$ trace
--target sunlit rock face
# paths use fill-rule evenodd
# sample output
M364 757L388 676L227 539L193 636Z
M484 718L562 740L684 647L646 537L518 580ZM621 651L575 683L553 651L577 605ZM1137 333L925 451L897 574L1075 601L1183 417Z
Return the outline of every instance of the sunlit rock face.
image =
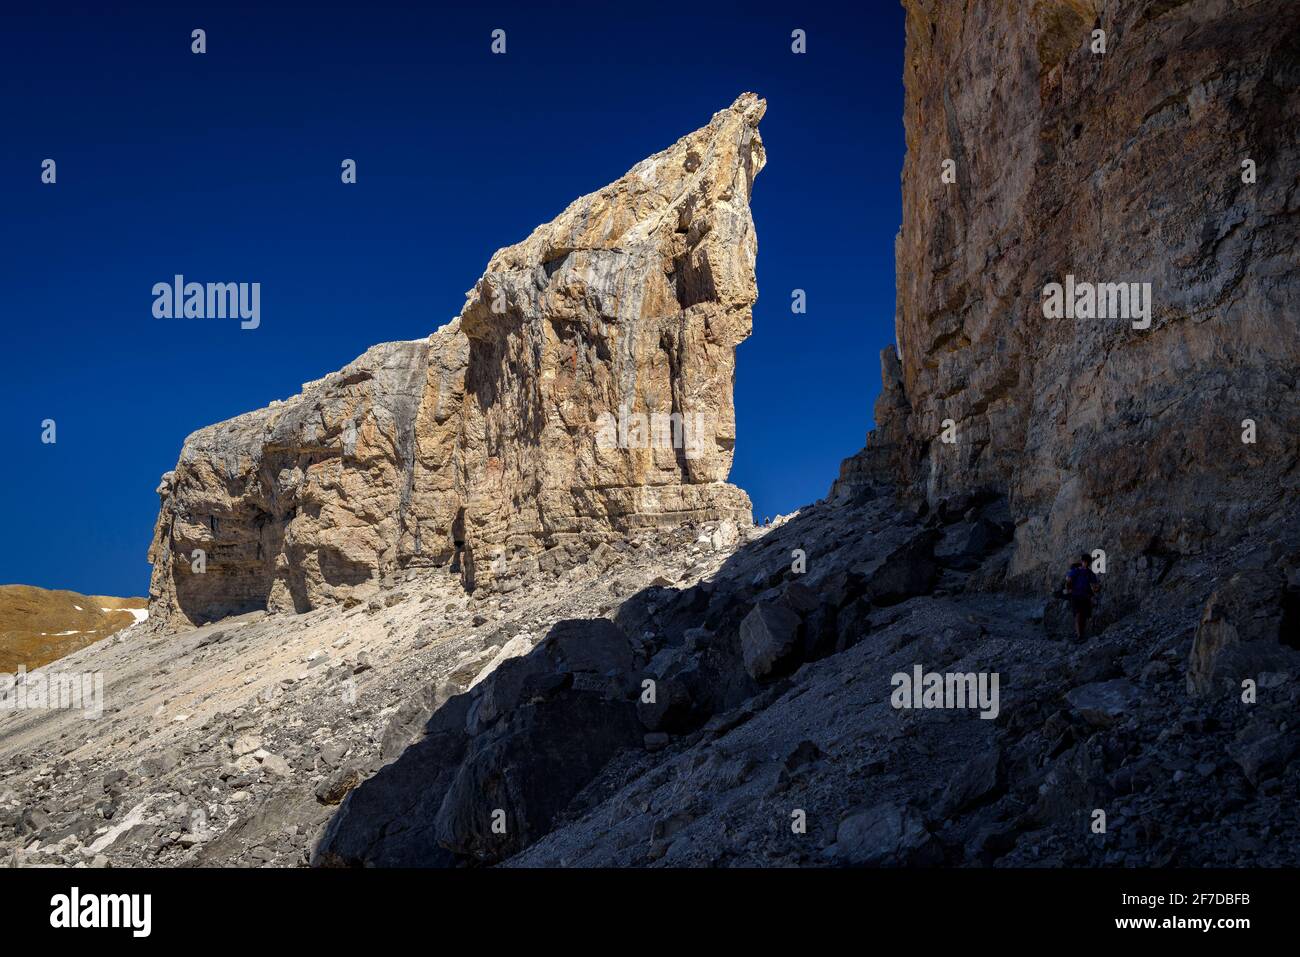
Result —
M1082 548L1107 552L1109 589L1142 592L1178 562L1280 515L1296 493L1300 426L1297 258L1300 150L1300 24L1287 0L1249 4L1156 1L1119 4L1081 1L1017 4L907 0L903 220L897 240L897 357L885 357L886 386L867 451L846 463L841 485L884 473L930 504L986 486L1008 493L1017 526L1009 580L1044 588ZM1053 317L1044 314L1044 289L1072 282L1150 284L1150 315Z
M471 343L464 418L467 535L474 541L508 547L506 558L571 544L584 549L591 541L641 526L704 518L749 519L749 501L742 491L726 483L736 438L732 394L735 348L751 331L756 245L749 201L753 180L765 161L757 127L764 101L747 94L704 127L637 165L616 183L578 200L524 241L496 253L470 295L460 321Z
M159 491L163 501L149 557L154 566L150 598L154 614L199 623L256 609L303 611L329 601L364 595L416 554L425 536L434 560L450 551L435 544L430 524L448 528L456 506L426 473L454 439L426 408L439 400L425 394L434 372L459 363L462 378L464 346L452 325L425 340L377 345L344 369L304 386L302 393L286 401L195 432L186 440L176 469L164 476ZM426 427L427 434L416 437L417 423Z
M155 616L181 626L253 610L302 611L330 602L365 600L384 579L421 568L446 567L472 587L508 588L522 576L583 561L591 548L642 527L710 519L751 520L748 496L727 482L735 439L733 387L735 348L751 331L756 243L748 200L765 155L757 128L765 102L747 93L702 128L640 163L612 185L579 199L522 242L498 251L470 293L460 317L424 340L377 345L341 371L306 385L298 396L193 433L159 488L162 504L149 557L154 566L150 599Z

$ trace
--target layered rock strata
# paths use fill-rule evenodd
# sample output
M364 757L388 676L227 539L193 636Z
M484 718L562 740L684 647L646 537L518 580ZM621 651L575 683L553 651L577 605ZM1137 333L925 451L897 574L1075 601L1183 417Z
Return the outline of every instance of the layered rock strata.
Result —
M151 551L151 607L164 621L195 624L250 610L303 611L326 602L361 600L385 578L419 566L444 566L461 574L469 586L509 587L522 573L583 560L592 547L640 527L715 519L750 522L749 498L726 481L734 448L734 349L751 331L756 243L748 199L765 155L757 127L766 103L747 93L702 128L638 164L612 185L579 199L522 242L495 253L457 319L424 340L377 345L341 371L304 386L299 396L195 432L158 489L162 502Z
M867 450L845 464L839 491L881 476L901 483L913 501L931 505L987 487L1009 495L1016 526L1010 582L1045 588L1081 549L1106 551L1111 594L1146 592L1180 559L1207 551L1286 511L1300 480L1300 406L1296 390L1300 359L1298 263L1300 138L1300 23L1287 0L1249 4L1160 0L1121 4L1090 0L1015 4L906 0L904 217L897 241L897 345L885 354L885 388ZM1074 289L1077 309L1049 318L1052 283ZM1151 298L1123 308L1121 283ZM1084 283L1095 286L1090 318Z

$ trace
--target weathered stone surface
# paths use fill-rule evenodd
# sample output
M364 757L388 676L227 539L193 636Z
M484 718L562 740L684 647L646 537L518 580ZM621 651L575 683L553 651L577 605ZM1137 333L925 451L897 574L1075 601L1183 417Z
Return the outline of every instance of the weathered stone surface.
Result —
M1210 694L1213 690L1239 692L1244 679L1257 679L1261 673L1280 671L1300 674L1300 653L1282 643L1285 612L1285 579L1277 569L1250 569L1235 574L1214 592L1207 602L1190 653L1186 677L1188 693L1195 695Z
M835 848L839 859L849 865L874 867L891 866L925 866L942 862L942 850L928 831L918 812L912 807L883 804L848 816L838 825Z
M598 675L627 674L633 666L633 652L625 634L613 621L601 619L575 619L561 620L553 625L541 645L543 652L554 661L556 670L562 672L589 672Z
M1293 173L1300 163L1300 100L1294 63L1300 28L1289 0L1244 4L1184 2L991 4L980 0L907 0L902 228L897 239L897 349L883 355L884 384L867 450L845 463L835 493L843 499L873 479L902 480L916 502L988 485L1010 493L1016 527L1008 581L1045 591L1079 548L1103 547L1110 557L1106 587L1112 596L1146 592L1178 556L1203 553L1282 513L1297 490L1297 398L1300 224ZM1150 329L1136 329L1125 319L1046 319L1042 309L1043 286L1069 276L1088 282L1150 282L1154 301ZM1094 27L1106 32L1105 54L1089 49ZM1244 419L1256 422L1258 442L1242 443ZM1242 183L1244 159L1256 163L1257 182ZM941 442L943 422L955 423L957 442ZM951 158L956 182L940 178Z
M909 538L901 545L889 553L877 556L854 570L864 578L862 597L878 605L894 604L927 592L933 583L937 568L933 559L934 535L926 531Z
M939 812L946 816L956 815L993 799L999 794L1005 783L1005 776L1002 752L996 747L982 752L966 763L947 785L939 802Z
M732 390L735 348L751 331L756 244L749 204L752 183L766 160L757 128L765 102L747 93L700 129L638 164L612 185L576 200L553 221L493 256L458 317L425 340L377 345L339 372L305 385L299 396L193 433L158 489L162 502L149 557L154 569L149 602L160 619L179 628L253 610L304 611L330 602L366 600L387 577L409 568L449 566L470 586L515 587L519 572L558 570L589 554L591 546L641 527L702 519L750 524L749 498L727 482L735 436Z
M150 605L164 620L197 624L253 610L304 611L327 602L370 595L381 577L399 568L401 541L433 541L428 524L441 522L440 556L451 554L450 529L456 508L424 491L424 514L412 512L412 476L419 480L415 426L427 378L466 350L454 322L425 340L377 345L344 369L305 386L300 396L198 431L187 439L176 469L163 477L161 508L149 557L154 566ZM195 550L203 552L202 572L195 569ZM436 394L424 399L436 405L443 400ZM435 439L425 436L424 449Z
M652 732L683 732L695 723L694 704L690 689L700 681L698 661L683 649L666 649L651 659L647 669L654 682L654 696L639 694L636 703L637 716L646 729Z
M448 866L454 862L454 856L438 844L433 824L447 790L462 760L468 739L464 727L469 695L459 695L446 702L427 722L424 736L358 788L351 789L313 848L313 863L319 866Z
M748 203L753 180L766 160L756 127L766 105L748 93L705 127L636 166L618 182L578 201L523 242L499 251L470 295L460 320L470 343L465 420L467 533L473 540L507 548L507 557L561 544L570 536L589 538L689 517L750 522L748 498L726 482L735 438L732 386L735 347L750 333L756 247ZM605 448L598 424L622 418L627 415L682 416L684 447ZM626 445L645 444L630 429Z
M1257 786L1265 779L1279 775L1300 746L1294 734L1285 732L1264 732L1246 736L1228 747L1228 754L1240 767L1252 785Z
M1066 699L1089 723L1100 726L1110 725L1131 713L1138 707L1142 696L1139 691L1130 681L1123 679L1115 679L1107 681L1091 683L1074 689L1066 694Z
M554 818L615 753L642 738L632 704L564 686L544 698L521 704L490 731L474 737L439 809L435 825L439 843L448 850L483 861L497 861L527 846L548 830Z
M448 684L444 682L437 685L428 684L404 700L389 720L383 735L380 752L383 761L395 760L410 744L423 737L424 728L432 713L450 697Z
M345 767L335 772L318 786L315 792L318 801L328 805L337 804L342 801L347 794L361 782L362 776L359 770L353 767Z
M764 602L757 605L742 621L740 627L740 639L745 668L752 678L761 680L778 671L799 648L800 617L792 610L784 605L773 602Z

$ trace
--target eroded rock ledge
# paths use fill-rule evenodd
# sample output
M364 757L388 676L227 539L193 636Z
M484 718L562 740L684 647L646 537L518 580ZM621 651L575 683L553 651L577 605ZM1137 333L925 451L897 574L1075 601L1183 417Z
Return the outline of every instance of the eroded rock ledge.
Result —
M448 567L473 587L517 581L520 572L568 564L630 529L702 520L752 521L745 492L727 483L735 437L732 391L735 347L751 332L756 244L748 198L765 156L757 126L766 102L746 93L702 128L639 163L615 183L579 199L522 242L496 252L458 317L425 340L377 345L341 371L304 386L296 397L194 432L158 489L162 501L149 558L154 567L149 600L155 616L180 626L253 610L296 611L367 596L385 579L418 567Z

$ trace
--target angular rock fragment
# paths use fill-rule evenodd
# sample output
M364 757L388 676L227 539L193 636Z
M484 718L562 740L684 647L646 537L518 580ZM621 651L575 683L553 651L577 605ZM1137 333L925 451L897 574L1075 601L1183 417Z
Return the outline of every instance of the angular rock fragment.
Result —
M745 667L750 676L757 680L767 678L789 663L790 657L800 649L801 618L785 605L773 602L761 602L741 622L740 639Z
M1206 604L1189 656L1186 681L1189 694L1200 696L1216 691L1238 692L1244 679L1255 679L1267 672L1290 672L1300 675L1300 653L1282 643L1285 612L1285 579L1273 569L1253 569L1236 573L1213 593Z
M1001 791L1005 783L1005 774L1001 749L994 747L981 752L965 764L948 784L939 802L939 813L944 816L952 816L994 799Z
M923 866L940 864L943 858L942 850L926 828L920 814L912 807L884 804L847 816L838 826L835 845L836 857L844 863L853 866L876 867Z
M1089 723L1099 726L1109 726L1135 710L1141 701L1142 694L1136 686L1126 679L1115 679L1081 686L1066 693L1066 699Z

